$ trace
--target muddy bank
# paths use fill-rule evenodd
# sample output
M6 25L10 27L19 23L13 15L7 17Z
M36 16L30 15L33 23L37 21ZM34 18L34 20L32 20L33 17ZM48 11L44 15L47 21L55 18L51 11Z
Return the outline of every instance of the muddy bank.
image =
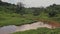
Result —
M10 34L14 32L23 31L29 30L32 29L36 29L41 27L52 28L52 26L47 24L45 24L42 22L35 22L37 23L27 24L19 26L12 25L1 27L0 28L0 34Z

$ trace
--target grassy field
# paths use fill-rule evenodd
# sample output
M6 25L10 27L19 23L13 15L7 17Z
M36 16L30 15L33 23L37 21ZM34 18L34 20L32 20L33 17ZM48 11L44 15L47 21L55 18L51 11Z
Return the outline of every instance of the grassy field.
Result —
M12 25L21 25L31 23L35 21L30 18L26 17L22 17L21 15L13 13L14 14L0 14L0 26Z
M35 30L29 30L21 32L16 32L12 34L60 34L60 28L53 29L43 28L39 28Z
M25 14L24 16L21 16L20 14L12 13L11 14L10 13L2 13L2 14L0 14L0 26L7 26L7 25L23 25L23 24L29 24L35 22L35 21L39 21L39 20L47 20L47 21L50 20L50 21L56 21L59 22L60 21L60 19L59 19L60 17L59 18L54 18L53 16L52 18L48 17L48 15L43 13L43 14L39 15L39 16L35 16L31 14ZM59 19L59 20L58 20Z

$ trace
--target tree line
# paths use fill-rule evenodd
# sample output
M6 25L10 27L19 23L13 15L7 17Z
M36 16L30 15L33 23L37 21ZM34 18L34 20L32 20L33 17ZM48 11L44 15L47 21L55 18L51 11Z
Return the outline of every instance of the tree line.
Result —
M46 8L42 7L43 8L39 7L41 8L36 7L28 8L24 7L24 4L21 2L17 3L17 5L5 2L3 2L0 0L0 5L1 7L6 6L8 10L10 10L13 12L21 15L28 14L29 10L31 13L32 14L35 16L37 16L41 14L42 12L47 13L48 13L49 18L50 17L53 17L57 15L58 14L60 14L60 5L54 4L47 7ZM11 9L11 7L12 7L12 8ZM8 11L8 12L9 12L10 11Z

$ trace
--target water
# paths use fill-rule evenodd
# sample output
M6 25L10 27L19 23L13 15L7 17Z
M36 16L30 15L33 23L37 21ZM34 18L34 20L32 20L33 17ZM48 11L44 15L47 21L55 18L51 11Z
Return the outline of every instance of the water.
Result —
M8 34L12 33L16 31L16 26L12 25L8 26L5 26L0 28L0 34Z
M40 28L40 27L44 27L51 28L51 26L47 24L45 24L42 22L35 22L37 23L27 24L19 26L12 25L6 26L0 28L0 34L10 34L14 32L22 31L26 31L27 30Z

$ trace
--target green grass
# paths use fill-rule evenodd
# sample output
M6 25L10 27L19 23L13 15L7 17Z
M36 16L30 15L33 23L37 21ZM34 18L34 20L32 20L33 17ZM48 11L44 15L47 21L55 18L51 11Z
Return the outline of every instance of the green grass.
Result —
M39 28L35 30L29 30L21 32L16 32L12 34L60 34L60 28L53 29L43 28Z
M1 13L0 16L0 26L4 26L11 25L20 25L33 23L35 20L33 20L37 18L40 19L49 20L56 21L60 21L60 18L59 20L60 16L59 18L57 18L51 17L53 18L47 17L49 16L45 13L43 13L38 16L34 16L31 14L26 14L23 16L19 15L21 14L11 13L12 14L8 13ZM38 21L38 20L37 19L37 21Z
M28 24L33 22L35 21L31 19L26 17L21 17L21 15L13 13L14 14L0 14L0 26L12 25L19 25Z
M15 6L0 6L0 26L1 26L14 25L18 25L29 24L35 21L36 18L46 20L58 21L60 24L60 14L56 14L58 15L56 17L58 18L53 17L49 17L47 12L46 14L44 10L44 13L42 10L39 16L35 16L34 17L33 12L35 10L26 8L25 10L27 14L24 14L24 16L19 15L21 14L14 13L16 10L17 9L13 7ZM13 9L14 9L14 10L13 11ZM38 20L37 19L37 21L38 21Z

